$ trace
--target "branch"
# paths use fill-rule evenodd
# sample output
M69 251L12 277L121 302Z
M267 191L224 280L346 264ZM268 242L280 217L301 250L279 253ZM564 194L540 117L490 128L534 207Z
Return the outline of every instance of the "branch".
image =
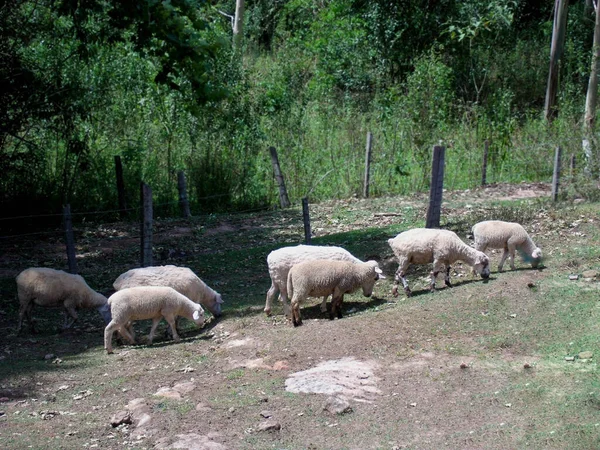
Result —
M224 16L229 18L231 21L231 26L233 30L235 23L235 17L224 12L220 10L217 10L217 12Z

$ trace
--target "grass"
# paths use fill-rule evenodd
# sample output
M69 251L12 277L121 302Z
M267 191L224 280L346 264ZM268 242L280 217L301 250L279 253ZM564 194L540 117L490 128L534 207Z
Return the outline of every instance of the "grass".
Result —
M9 400L1 404L2 448L54 448L111 447L152 448L157 436L217 431L215 439L231 448L391 448L396 445L411 448L550 448L588 449L600 447L600 384L596 359L600 358L600 310L598 282L569 280L569 274L600 268L599 204L552 205L542 200L482 203L448 193L444 218L464 239L473 220L490 215L507 221L522 216L546 256L543 269L533 270L519 260L515 271L496 272L499 254L492 255L493 273L488 283L471 277L465 265L455 265L454 286L429 294L425 280L429 267L412 268L408 276L415 295L410 298L390 296L394 276L378 282L372 300L357 294L346 297L343 320L323 320L316 298L303 305L304 326L294 329L284 322L277 304L272 318L265 318L262 309L269 282L264 261L269 250L301 242L301 222L283 214L285 233L271 227L273 216L260 226L261 217L248 215L241 221L216 216L201 232L176 238L174 231L187 225L173 220L162 225L158 245L167 249L188 248L188 254L161 262L190 266L225 297L224 316L200 331L190 322L183 323L181 344L162 338L163 324L154 345L117 347L117 354L108 357L102 350L102 327L93 311L82 311L79 330L56 335L62 316L56 311L36 311L40 334L15 336L14 274L5 269L0 278L0 331L6 336L0 349L0 396ZM331 202L313 207L315 244L343 246L361 258L376 257L383 261L392 255L386 240L405 229L421 225L424 209L417 203L406 206L401 198ZM338 418L322 412L323 396L285 392L287 374L310 368L320 362L347 356L376 363L378 394L372 403L353 403L354 413ZM119 273L135 265L136 253L129 248L115 247L111 253L82 259L80 267L93 286L108 288ZM155 433L135 445L129 436L133 429L114 430L107 424L112 413L140 396L150 401ZM192 380L197 388L178 402L153 396L158 388ZM257 433L261 411L268 409L282 425L282 432ZM23 269L43 257L25 247L16 257ZM39 414L44 409L75 413L41 421ZM212 422L198 421L198 402L211 409L201 415ZM214 229L226 224L239 231L214 234ZM593 357L585 362L576 356L583 351L592 351ZM150 324L138 323L138 335L146 332ZM76 401L75 395L89 389L92 394ZM102 242L89 241L90 248L106 248ZM240 346L226 346L233 340L248 342ZM401 211L401 216L380 214ZM385 268L393 276L394 264ZM58 257L48 252L49 262ZM283 362L283 370L272 368Z

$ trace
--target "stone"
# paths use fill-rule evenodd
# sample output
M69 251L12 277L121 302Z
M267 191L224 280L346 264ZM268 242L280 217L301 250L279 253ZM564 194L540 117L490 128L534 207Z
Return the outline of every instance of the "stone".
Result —
M587 270L581 273L583 279L596 279L599 277L600 273L599 271L595 270Z
M281 427L280 423L273 419L269 419L262 421L257 427L257 431L277 431L281 429Z
M575 359L575 357L571 356L567 356L566 358L565 356L565 361L574 361Z
M172 388L165 387L162 387L153 395L157 396L172 399L180 400L182 397L180 392Z
M283 360L279 361L277 361L273 364L272 369L276 371L285 370L289 369L289 365L288 365L287 361Z
M579 279L579 275L575 275L577 274L573 275L569 275L569 280L577 280Z
M50 360L54 358L55 356L54 354L50 353L48 355L47 353L44 357L45 360Z
M185 434L176 435L173 443L169 445L168 443L172 438L168 437L164 437L157 441L154 448L159 449L176 449L199 450L227 450L227 447L213 440L209 437L200 435L193 433Z
M588 359L592 358L593 354L593 352L589 351L583 351L578 354L578 358L581 359Z
M323 408L323 410L330 412L331 414L335 414L340 415L352 412L352 408L347 400L334 396L333 396L328 398Z
M212 410L212 408L207 405L206 404L201 402L196 405L195 410L201 412L207 412Z
M123 424L130 424L132 423L132 419L131 415L129 411L119 411L111 417L110 422L112 427L115 428L120 425Z
M131 414L133 424L137 427L142 427L146 425L150 422L151 418L150 414L151 410L150 404L143 398L136 398L129 402L126 408Z
M265 418L269 418L273 416L273 414L272 412L267 410L264 410L260 412L260 415Z
M182 382L184 383L179 383L175 385L174 384L173 390L179 392L182 396L194 390L196 386L197 385L193 382Z

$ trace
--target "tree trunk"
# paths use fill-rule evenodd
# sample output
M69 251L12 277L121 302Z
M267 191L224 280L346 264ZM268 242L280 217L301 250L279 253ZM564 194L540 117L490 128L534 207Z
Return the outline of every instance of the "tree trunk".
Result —
M233 42L234 48L239 49L241 45L242 41L243 33L244 11L244 0L236 0L236 6L234 22L233 29Z
M593 131L595 119L595 114L597 98L598 78L598 63L600 56L600 16L596 8L595 26L593 39L592 60L586 100L585 115L584 121L587 133L589 133Z
M586 160L584 172L592 175L594 162L593 147L593 134L595 122L598 84L598 65L600 57L600 15L597 7L596 9L595 24L593 40L592 56L592 60L587 92L584 121L585 135L582 144Z
M547 87L544 112L546 120L551 120L556 114L555 106L558 83L558 76L559 62L563 49L565 36L567 12L567 0L555 0L555 5L553 31L551 47L550 64Z

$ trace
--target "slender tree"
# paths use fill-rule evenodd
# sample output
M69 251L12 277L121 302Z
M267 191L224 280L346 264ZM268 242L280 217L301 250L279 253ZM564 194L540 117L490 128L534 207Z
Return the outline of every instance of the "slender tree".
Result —
M593 134L595 122L598 85L598 64L600 60L600 17L598 5L595 5L595 24L593 40L592 59L586 99L585 114L584 118L585 136L583 140L583 148L586 158L586 172L590 174L593 163L593 152L591 138Z
M233 26L233 44L236 49L240 49L242 41L243 33L244 11L244 0L236 0L236 4L235 15Z
M558 75L559 63L564 45L566 27L567 9L567 0L555 0L554 17L549 71L545 102L545 108L544 112L546 120L550 120L555 116L556 112L555 106L558 83Z

